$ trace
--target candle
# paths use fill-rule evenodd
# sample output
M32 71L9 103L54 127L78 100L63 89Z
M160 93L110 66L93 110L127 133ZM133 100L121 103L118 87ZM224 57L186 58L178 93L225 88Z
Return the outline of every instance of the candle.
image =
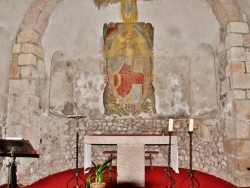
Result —
M169 119L169 125L168 130L169 132L173 131L173 119Z
M192 132L193 131L194 123L194 119L190 119L189 122L189 131Z

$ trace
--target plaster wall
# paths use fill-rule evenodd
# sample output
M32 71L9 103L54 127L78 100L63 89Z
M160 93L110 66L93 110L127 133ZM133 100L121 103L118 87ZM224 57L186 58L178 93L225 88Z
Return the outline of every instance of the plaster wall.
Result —
M154 83L156 92L156 104L157 114L162 115L181 115L187 116L190 114L189 87L190 71L189 69L192 55L197 47L203 42L212 46L212 50L216 50L220 44L220 40L219 36L220 28L219 24L206 1L199 1L193 0L183 4L183 0L176 1L138 1L138 21L141 22L151 23L154 27L154 71L155 79ZM59 50L64 51L73 61L77 61L75 67L77 78L76 82L82 86L80 87L76 86L78 94L76 96L80 106L90 106L85 101L92 101L95 97L95 108L100 110L95 111L96 116L101 116L104 111L102 101L102 92L104 85L102 77L102 67L104 60L102 53L103 36L102 35L102 28L105 23L114 22L122 22L119 12L120 4L114 4L107 7L103 7L99 9L95 7L92 1L77 1L73 3L69 1L65 1L58 5L52 16L51 20L42 38L42 44L44 51L44 61L46 69L46 73L49 78L50 72L50 68L53 54ZM94 88L98 88L99 92L89 92ZM91 81L93 85L91 89L88 86ZM83 88L88 88L88 92L85 90ZM210 80L210 75L206 78Z
M27 1L27 7L21 4L18 8L12 5L13 1L0 1L5 6L14 11L16 8L19 15L24 17L24 23L16 17L9 21L14 33L17 33L17 42L11 37L15 34L4 28L2 39L6 46L3 51L10 55L12 45L12 66L17 61L18 67L16 74L11 72L11 76L8 103L6 95L5 103L8 107L7 120L3 119L2 133L1 137L12 136L20 136L30 140L40 155L40 159L18 159L18 172L21 183L29 183L50 174L75 167L75 121L67 119L60 109L49 113L49 96L51 84L51 66L55 52L62 52L66 57L65 62L69 62L72 67L74 77L71 103L76 102L81 114L86 114L87 118L80 121L80 166L83 166L83 136L87 134L100 133L161 133L167 127L169 115L175 117L175 128L179 140L180 166L188 169L188 149L187 120L190 115L201 115L204 111L204 106L211 105L206 115L195 124L194 144L194 168L221 177L238 185L247 185L249 181L244 168L240 155L248 156L246 152L235 150L235 144L239 143L247 147L250 133L249 125L244 119L240 128L235 134L231 134L231 130L235 130L237 126L229 124L231 118L237 118L237 115L246 119L248 111L243 109L247 100L247 91L248 85L240 81L248 76L242 77L235 75L234 86L241 89L231 91L229 76L236 72L245 73L245 63L247 52L243 52L243 42L234 39L234 35L229 38L228 48L232 47L229 52L231 60L239 57L242 62L230 63L225 50L224 41L229 32L235 33L240 32L239 38L249 33L246 23L246 17L240 18L240 22L229 24L228 28L220 25L214 16L223 13L225 7L235 3L231 0L229 5L216 1L181 0L171 1L138 1L138 7L139 21L152 23L155 29L154 50L154 63L156 106L157 113L155 117L131 117L125 118L115 117L103 118L102 92L104 87L102 67L104 62L102 55L102 27L104 23L121 21L119 14L119 5L115 4L98 9L91 0L71 1ZM197 85L202 90L198 94L209 93L202 89L210 87L213 91L211 98L205 98L205 103L198 104L200 97L190 99L191 88L197 89ZM155 165L165 165L166 153L160 148L153 148L161 151L155 161ZM1 168L1 175L0 184L6 182L6 165L8 161L0 160ZM95 159L103 160L102 152L105 147L95 149L94 154ZM223 114L214 113L217 103L219 92ZM234 98L246 100L232 104ZM203 59L205 59L204 74L201 73ZM3 96L9 87L3 84ZM64 103L60 99L53 99L56 104ZM63 87L58 91L63 92L71 87ZM24 12L33 3L27 16ZM3 75L8 83L7 75L3 70ZM37 15L34 9L45 14ZM227 62L231 66L226 73ZM210 82L206 86L204 82L206 78ZM199 64L191 70L193 63ZM234 104L237 108L232 116ZM6 72L10 65L4 65ZM7 15L11 18L9 12L2 11ZM233 46L241 46L239 51ZM3 60L11 58L3 55ZM191 86L190 78L195 78ZM234 12L228 11L230 17ZM18 61L14 57L22 57ZM18 27L25 32L18 31ZM240 175L244 174L244 181ZM220 19L220 23L226 20ZM219 87L220 91L214 91ZM212 96L217 92L218 96ZM236 141L241 138L241 142Z

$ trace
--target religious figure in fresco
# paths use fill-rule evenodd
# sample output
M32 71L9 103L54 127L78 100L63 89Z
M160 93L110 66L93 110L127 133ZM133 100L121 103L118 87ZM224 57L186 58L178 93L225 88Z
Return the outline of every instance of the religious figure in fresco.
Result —
M151 24L139 23L112 23L104 25L104 55L106 59L105 68L105 73L107 77L106 82L106 87L104 93L104 97L105 115L117 114L122 115L136 115L145 112L155 113L154 89L152 83L152 70L153 64L152 60L153 42L153 28Z
M127 98L128 100L128 95L131 91L134 84L137 84L141 86L144 80L144 74L141 72L135 70L135 58L137 55L141 55L141 53L137 47L137 46L134 40L135 38L136 33L129 32L125 32L122 37L124 38L124 44L120 44L122 45L116 50L118 51L111 52L111 53L113 57L121 57L116 59L118 60L110 63L111 67L114 74L114 85L118 95L123 98ZM137 97L139 98L142 94L142 88L137 88ZM110 51L106 51L106 53L107 57L111 56L107 53ZM133 92L130 94L134 94ZM131 100L131 95L130 98Z

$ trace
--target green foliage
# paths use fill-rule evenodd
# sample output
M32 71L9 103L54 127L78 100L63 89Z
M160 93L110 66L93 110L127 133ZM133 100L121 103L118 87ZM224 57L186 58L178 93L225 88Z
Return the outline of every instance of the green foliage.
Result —
M94 171L94 172L88 175L86 182L86 188L90 188L90 184L94 182L97 184L100 184L104 182L104 175L107 174L112 183L114 182L114 178L112 172L116 174L117 174L115 170L111 168L113 167L110 165L111 159L107 159L109 160L105 160L103 163L96 165L92 160L93 167L89 167L85 169L85 171L89 171L90 170Z

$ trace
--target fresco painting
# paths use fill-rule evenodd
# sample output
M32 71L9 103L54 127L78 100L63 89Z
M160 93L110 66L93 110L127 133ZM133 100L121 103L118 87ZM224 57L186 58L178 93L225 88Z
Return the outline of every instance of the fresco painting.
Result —
M155 114L155 102L153 82L153 37L154 29L151 24L140 22L133 22L131 23L113 23L105 24L103 29L104 39L104 49L105 63L104 67L105 81L106 86L104 92L104 99L105 115L110 115L115 114L123 116L124 115L138 115L142 113Z

